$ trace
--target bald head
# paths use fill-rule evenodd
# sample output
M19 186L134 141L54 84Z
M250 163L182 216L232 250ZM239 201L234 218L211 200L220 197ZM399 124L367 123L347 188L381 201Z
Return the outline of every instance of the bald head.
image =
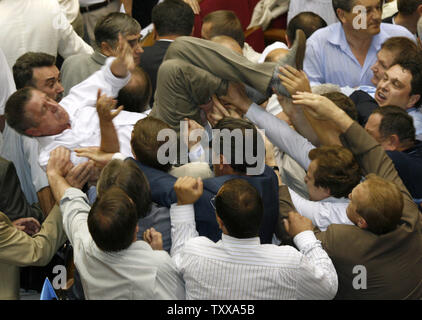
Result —
M215 36L211 38L211 41L218 43L228 48L233 51L238 53L241 55L243 55L243 53L242 49L236 40L228 36L222 35L218 35L220 36Z
M281 60L281 58L282 58L289 53L289 51L288 49L278 48L269 52L265 59L265 62L276 62Z

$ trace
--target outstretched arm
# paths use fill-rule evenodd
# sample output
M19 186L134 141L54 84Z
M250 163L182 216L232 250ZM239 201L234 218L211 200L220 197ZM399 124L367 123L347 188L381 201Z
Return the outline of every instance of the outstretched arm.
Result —
M173 205L170 209L172 242L171 255L177 267L181 266L181 255L180 253L186 241L193 237L197 237L198 233L196 229L194 209L193 205L201 196L203 192L203 184L201 178L181 177L175 183L174 187L177 197L177 205Z

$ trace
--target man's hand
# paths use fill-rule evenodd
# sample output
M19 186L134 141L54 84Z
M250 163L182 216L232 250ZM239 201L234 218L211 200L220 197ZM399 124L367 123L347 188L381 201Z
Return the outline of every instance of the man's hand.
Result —
M184 120L188 122L188 149L191 150L191 148L200 142L203 136L204 132L204 128L198 123L195 120L187 118L184 118ZM196 135L198 137L196 141L191 141L189 138L194 131L195 131L195 137ZM198 131L197 133L196 131L197 129Z
M31 236L39 232L41 227L40 223L34 218L32 217L28 217L26 218L21 218L14 221L12 223L17 229L25 232L29 235Z
M279 67L280 72L279 77L283 86L285 87L291 96L299 92L312 92L311 89L310 83L306 74L303 70L300 71L292 67L287 65L286 67Z
M229 104L236 108L240 114L246 114L250 106L253 102L249 98L246 93L245 87L242 83L230 82L229 83L226 95L219 97L221 101L225 104Z
M119 106L116 110L117 100L107 96L106 94L101 94L101 89L98 89L96 107L97 111L100 121L105 122L110 122L123 110L123 106Z
M293 96L293 104L298 104L303 105L310 114L315 118L319 120L334 120L332 115L337 113L342 110L330 100L323 96L315 94L304 92L299 92Z
M47 165L46 172L48 176L52 176L57 175L55 176L65 177L66 175L73 166L70 160L70 150L63 147L58 147L52 151L51 151L49 160Z
M313 118L320 120L331 120L335 122L337 126L342 132L346 132L349 127L353 124L353 120L341 109L333 102L329 99L323 96L315 94L303 92L297 92L299 93L293 96L293 104L302 104L304 108Z
M211 125L212 126L214 127L220 120L226 117L238 118L242 118L238 111L234 106L227 104L223 105L219 99L214 95L212 96L213 106L211 110L210 110L206 113L207 117L207 119Z
M293 238L298 234L304 231L311 230L312 232L313 228L313 225L311 220L305 217L300 215L299 213L292 211L291 210L288 214L288 219L284 219L284 225L285 229L289 235Z
M136 66L133 55L133 48L129 44L125 38L119 33L119 41L118 46L116 52L116 58L113 62L111 66L111 71L115 77L123 78L129 74L127 73L134 70Z
M143 239L148 243L149 243L153 250L163 250L163 246L162 235L161 233L157 231L152 227L152 228L146 230L143 234Z
M192 204L196 202L201 196L203 192L203 183L201 178L196 178L186 176L186 177L179 177L174 185L174 189L178 200L177 205L183 205Z
M112 159L114 153L108 153L101 151L100 147L87 147L83 148L77 148L73 150L76 152L77 157L85 157L95 162L95 166L99 167L103 167L109 163Z
M94 162L92 161L88 161L73 167L67 174L65 177L66 180L69 184L70 185L75 188L82 189L85 184L90 179L92 170L94 167Z

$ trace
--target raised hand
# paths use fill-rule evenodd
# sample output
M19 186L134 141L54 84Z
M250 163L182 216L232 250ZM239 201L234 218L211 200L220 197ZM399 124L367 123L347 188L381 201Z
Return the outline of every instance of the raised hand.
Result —
M201 196L203 192L203 183L201 178L196 178L185 176L187 177L182 177L178 178L174 186L174 190L175 190L178 201L178 205L182 205L191 204L195 203Z
M163 250L163 247L162 234L154 229L152 226L151 228L146 230L143 234L143 240L150 244L151 248L154 250Z
M299 71L291 66L287 65L284 67L279 67L280 72L279 77L283 86L285 87L291 96L299 92L311 92L311 88L310 83L306 74L303 70Z
M299 92L293 96L293 103L302 105L311 115L317 119L322 120L335 120L335 114L342 110L334 103L326 97L319 95L306 92Z
M123 106L119 106L116 110L117 100L107 96L106 94L101 94L101 89L98 89L97 96L97 100L96 107L97 111L100 121L104 121L109 122L113 119L123 110Z

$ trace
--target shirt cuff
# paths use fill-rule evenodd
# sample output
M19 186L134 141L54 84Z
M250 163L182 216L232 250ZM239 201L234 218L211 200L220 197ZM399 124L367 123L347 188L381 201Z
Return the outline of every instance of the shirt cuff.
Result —
M191 150L189 153L189 158L190 162L201 162L206 161L205 156L205 151L200 143L199 146L196 147L191 149Z
M293 240L298 249L300 250L304 249L308 246L313 244L318 241L316 238L314 233L310 230L306 230L296 235Z
M114 153L112 157L112 160L116 160L115 159L124 161L127 157L121 153L119 152L115 153Z
M249 108L248 111L244 116L253 122L255 121L253 119L257 117L259 111L263 111L263 109L255 103L252 103Z
M66 189L61 200L60 201L60 205L64 200L68 199L71 200L78 197L86 197L86 194L79 189L77 188L71 187L67 189Z
M172 223L193 223L195 222L194 215L194 205L192 204L186 205L182 205L172 204L170 208L170 215Z

